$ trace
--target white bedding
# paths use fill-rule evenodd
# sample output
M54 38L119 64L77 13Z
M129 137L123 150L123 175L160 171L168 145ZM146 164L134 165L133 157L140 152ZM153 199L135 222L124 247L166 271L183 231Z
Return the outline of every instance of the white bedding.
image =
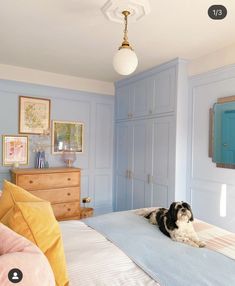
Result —
M63 239L66 258L70 282L70 286L139 286L161 286L153 280L133 262L118 248L103 236L80 221L65 221L60 223Z

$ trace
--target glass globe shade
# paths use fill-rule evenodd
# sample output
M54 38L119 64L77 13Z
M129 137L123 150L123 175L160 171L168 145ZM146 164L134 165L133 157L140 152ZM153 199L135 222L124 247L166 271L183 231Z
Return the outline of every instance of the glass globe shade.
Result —
M138 59L134 51L128 48L121 48L121 49L117 51L117 52L114 56L113 60L113 64L114 68L119 74L124 75L128 75L132 73L136 70L138 63Z

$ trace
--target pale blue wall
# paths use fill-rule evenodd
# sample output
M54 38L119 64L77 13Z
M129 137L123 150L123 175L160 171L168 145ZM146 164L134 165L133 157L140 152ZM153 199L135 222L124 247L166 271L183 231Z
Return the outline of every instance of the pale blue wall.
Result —
M19 102L19 95L51 99L51 120L59 120L84 122L85 126L84 141L84 154L79 154L74 166L82 168L81 197L89 195L93 200L91 205L95 207L96 213L108 212L112 210L112 188L113 142L113 129L114 97L112 96L51 87L4 80L0 80L0 134L14 135L18 134ZM64 166L60 155L51 155L51 150L48 148L48 159L50 167L57 166ZM9 168L2 166L2 148L0 148L0 188L4 179L10 179L9 172ZM30 162L28 167L33 167L34 163L34 154L30 149ZM30 135L30 141L35 140L37 137ZM2 135L0 139L2 142Z
M235 65L231 65L217 70L195 76L190 78L189 101L189 127L188 164L188 197L190 198L195 216L198 218L235 232L235 169L218 168L208 155L209 141L209 110L216 103L218 98L235 95Z

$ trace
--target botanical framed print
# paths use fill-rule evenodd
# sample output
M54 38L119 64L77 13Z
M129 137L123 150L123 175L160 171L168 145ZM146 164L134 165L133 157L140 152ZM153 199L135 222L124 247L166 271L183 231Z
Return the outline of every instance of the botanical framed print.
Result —
M15 164L22 165L27 165L28 163L28 136L8 135L2 135L2 156L3 166L11 166Z
M49 99L38 98L21 96L19 98L19 133L22 134L42 134L46 131L50 129L50 107L51 103Z
M52 154L60 154L65 150L69 150L73 151L77 153L82 153L83 151L83 140L84 128L84 124L80 122L60 121L52 121Z

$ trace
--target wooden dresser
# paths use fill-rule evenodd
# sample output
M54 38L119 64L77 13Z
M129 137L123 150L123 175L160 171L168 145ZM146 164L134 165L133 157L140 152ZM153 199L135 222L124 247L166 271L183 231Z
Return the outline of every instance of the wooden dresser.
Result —
M44 200L50 201L56 218L59 220L80 219L80 168L49 168L47 169L15 169L11 170L12 182L28 191L32 194Z

